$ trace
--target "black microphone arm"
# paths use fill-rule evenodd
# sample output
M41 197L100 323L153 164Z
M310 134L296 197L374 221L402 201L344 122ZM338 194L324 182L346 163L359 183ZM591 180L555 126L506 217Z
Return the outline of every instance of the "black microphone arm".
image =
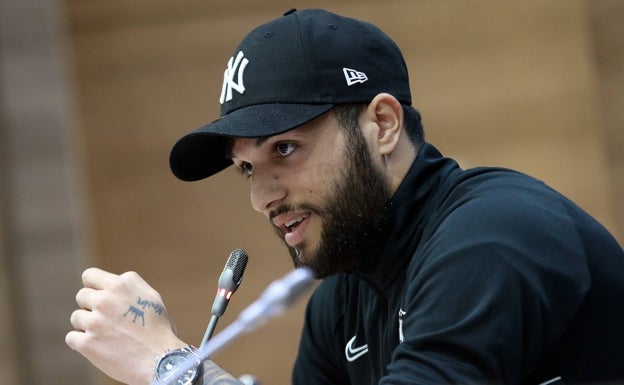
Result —
M271 319L280 315L304 295L314 282L314 275L310 268L298 268L281 278L272 282L265 290L260 297L240 313L237 319L204 345L199 348L198 354L202 363L211 355L225 346L241 335L254 330ZM172 385L179 376L193 367L195 360L187 360L179 365L167 379L155 382L154 385Z
M248 255L243 249L237 249L231 252L222 273L219 278L217 288L217 293L211 310L212 315L202 340L200 347L205 345L212 335L215 329L218 320L224 313L231 297L241 284L243 275L248 261Z

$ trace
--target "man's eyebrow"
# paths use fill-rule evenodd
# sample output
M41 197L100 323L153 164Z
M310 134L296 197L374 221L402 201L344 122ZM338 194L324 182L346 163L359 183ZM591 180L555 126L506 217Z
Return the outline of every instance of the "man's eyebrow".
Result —
M225 150L225 154L227 158L232 159L234 156L232 152L232 151L234 144L235 137L224 137L226 142ZM257 148L259 147L265 142L273 136L274 135L266 135L268 136L263 136L255 138L255 147Z
M256 140L255 144L256 148L259 147L271 137L271 135L267 135L267 136L258 137Z

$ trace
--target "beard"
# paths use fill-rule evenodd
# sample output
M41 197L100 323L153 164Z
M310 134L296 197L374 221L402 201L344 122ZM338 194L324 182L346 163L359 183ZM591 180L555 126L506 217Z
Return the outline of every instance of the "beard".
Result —
M322 219L322 227L319 245L312 250L305 242L295 247L286 244L295 267L309 267L319 279L342 271L354 269L366 259L367 255L376 250L379 236L388 221L387 204L391 197L390 189L385 178L373 163L365 140L359 128L344 130L347 140L347 149L345 153L345 168L339 173L323 203L316 205L311 204L287 205L279 208L271 217L281 213L301 209L310 210ZM283 234L278 231L278 235L284 240Z

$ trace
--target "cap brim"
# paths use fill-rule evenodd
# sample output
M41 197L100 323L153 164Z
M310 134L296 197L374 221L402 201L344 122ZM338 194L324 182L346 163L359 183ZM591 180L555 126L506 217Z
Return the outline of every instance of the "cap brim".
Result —
M227 137L242 137L249 138L270 136L282 133L306 123L328 111L332 108L333 104L321 104L317 105L303 104L280 104L262 104L245 107L234 111L209 124L203 126L179 139L172 149L170 155L170 168L175 176L184 181L196 181L210 176L222 170L233 163L226 153Z

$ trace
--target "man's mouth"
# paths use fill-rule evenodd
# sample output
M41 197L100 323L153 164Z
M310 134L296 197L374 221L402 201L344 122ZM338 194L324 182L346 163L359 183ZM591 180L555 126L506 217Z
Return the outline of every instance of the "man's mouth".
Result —
M274 217L272 219L273 224L280 232L288 245L293 246L303 241L306 230L306 224L310 221L311 212L307 211L300 211L298 212L290 212L281 214Z
M292 219L284 223L284 225L288 232L292 232L299 224L309 216L309 214L305 214Z

